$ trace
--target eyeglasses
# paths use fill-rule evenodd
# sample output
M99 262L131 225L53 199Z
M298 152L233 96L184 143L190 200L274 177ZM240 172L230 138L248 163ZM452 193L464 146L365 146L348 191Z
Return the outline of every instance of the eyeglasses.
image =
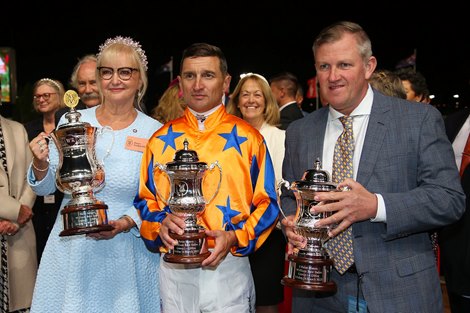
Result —
M33 100L36 101L37 101L42 97L45 101L49 100L51 95L57 93L45 93L43 94L38 94L33 96Z
M122 80L126 81L130 79L132 77L132 73L135 71L140 71L136 68L126 67L122 67L117 69L117 73L119 78ZM99 74L102 79L106 80L110 80L113 76L115 71L113 68L109 67L98 67Z

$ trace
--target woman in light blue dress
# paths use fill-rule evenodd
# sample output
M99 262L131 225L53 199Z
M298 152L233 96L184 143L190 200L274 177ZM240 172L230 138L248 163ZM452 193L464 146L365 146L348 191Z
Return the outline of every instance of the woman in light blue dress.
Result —
M148 251L139 235L141 221L132 203L138 188L141 157L146 141L161 126L159 122L149 117L137 109L147 87L147 60L140 44L127 37L119 36L108 40L100 47L97 66L97 80L103 100L100 106L80 111L80 121L89 123L100 130L95 143L96 159L104 164L105 178L105 187L93 194L97 199L104 202L108 207L107 214L112 230L83 235L59 236L63 230L63 216L59 213L43 254L34 291L31 313L56 313L147 312L156 313L160 312L160 301L158 281L159 254ZM58 150L52 140L47 146L44 132L30 142L30 147L34 156L28 175L28 180L34 191L40 195L51 194L56 187L55 175L59 160ZM72 197L66 194L62 204L62 208ZM58 125L69 122L64 115Z

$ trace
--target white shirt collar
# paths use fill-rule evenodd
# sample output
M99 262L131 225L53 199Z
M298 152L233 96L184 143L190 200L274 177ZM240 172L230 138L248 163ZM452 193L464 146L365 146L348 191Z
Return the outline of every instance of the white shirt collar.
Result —
M372 107L373 99L373 92L371 86L369 85L368 89L365 96L364 97L358 106L351 112L350 116L369 115L371 111ZM337 111L331 106L329 106L329 120L334 120L339 118L343 116L343 114Z

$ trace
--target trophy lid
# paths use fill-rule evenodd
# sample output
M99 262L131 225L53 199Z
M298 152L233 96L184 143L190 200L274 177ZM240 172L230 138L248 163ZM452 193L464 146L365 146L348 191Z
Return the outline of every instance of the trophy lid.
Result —
M57 128L60 129L74 127L85 127L90 126L90 123L86 122L82 122L80 121L81 113L75 110L75 108L79 101L79 97L77 93L73 90L69 90L65 92L64 97L64 101L67 107L71 109L65 114L65 118L69 121L68 122L61 125Z
M208 165L204 162L200 162L196 151L188 149L189 143L185 138L184 143L184 148L176 151L174 158L172 162L167 163L167 169L174 170L191 170L196 168L205 167Z
M330 182L330 177L329 173L321 168L322 165L320 160L317 158L314 165L314 169L309 169L306 171L304 173L301 181L294 182L295 188L301 191L303 190L327 191L336 190L337 184L331 181Z

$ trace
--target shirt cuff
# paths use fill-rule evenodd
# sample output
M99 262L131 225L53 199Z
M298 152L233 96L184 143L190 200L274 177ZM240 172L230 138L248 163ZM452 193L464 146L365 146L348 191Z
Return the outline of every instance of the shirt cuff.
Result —
M385 204L383 198L380 194L375 194L377 198L378 207L377 208L377 213L375 217L370 219L371 222L382 222L386 223L386 209Z

